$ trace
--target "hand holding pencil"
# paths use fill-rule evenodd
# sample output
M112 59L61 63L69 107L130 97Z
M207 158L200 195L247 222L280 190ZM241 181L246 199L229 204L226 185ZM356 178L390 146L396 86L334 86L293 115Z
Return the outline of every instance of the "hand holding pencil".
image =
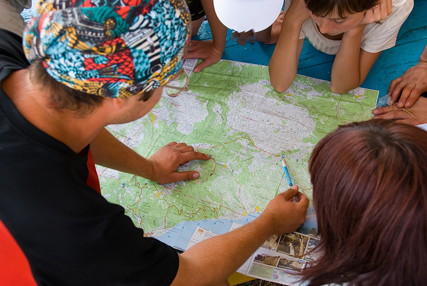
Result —
M286 157L282 156L282 165L284 169L286 177L287 177L288 183L291 188L293 185L292 180L291 180L288 168L286 164L285 158ZM295 196L293 197L294 201L299 202L299 200L298 196Z

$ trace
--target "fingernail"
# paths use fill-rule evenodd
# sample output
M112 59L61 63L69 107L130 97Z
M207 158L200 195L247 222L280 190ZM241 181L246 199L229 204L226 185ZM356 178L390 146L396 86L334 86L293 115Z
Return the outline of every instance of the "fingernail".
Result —
M407 108L410 106L410 102L408 100L405 105L406 109Z
M200 174L198 173L193 173L193 179L195 179L199 178Z
M295 185L290 188L296 190L299 188L297 187L299 186Z
M403 104L399 102L397 106L399 107L397 108L402 108L403 106Z
M374 111L373 109L373 114L378 114L378 110L376 108Z
M194 69L194 72L198 73L199 71L199 69Z

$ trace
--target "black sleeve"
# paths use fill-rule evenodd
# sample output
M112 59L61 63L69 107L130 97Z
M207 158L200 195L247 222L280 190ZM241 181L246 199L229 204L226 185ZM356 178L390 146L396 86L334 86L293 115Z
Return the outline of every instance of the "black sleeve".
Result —
M23 48L22 42L22 38L15 34L9 31L0 28L0 74L5 74L9 75L12 71L26 68L30 65L25 55Z
M177 252L172 248L153 238L144 237L142 229L136 228L130 218L125 215L122 207L105 202L99 202L106 205L105 212L100 210L92 213L92 218L86 219L84 224L74 215L81 229L80 234L71 236L81 241L75 245L82 247L82 252L77 248L71 252L80 252L78 256L68 251L67 256L75 261L71 260L69 265L74 265L74 269L82 269L81 277L68 284L71 285L170 285L175 277L178 270L179 260ZM68 273L60 277L62 279L72 273ZM60 285L64 280L52 284ZM68 245L72 245L71 239ZM101 196L100 201L104 200Z
M128 285L151 285L162 286L170 285L174 279L178 270L179 260L177 252L172 248L153 238L145 237L142 229L136 228L130 218L125 215L122 207L108 202L98 193L88 186L74 184L71 180L58 182L54 177L50 177L48 183L44 189L32 187L32 192L24 192L22 187L31 188L31 183L48 179L40 173L38 177L26 178L29 183L14 183L15 190L11 188L4 193L10 197L17 197L12 201L20 203L10 204L0 204L3 208L0 213L5 212L9 214L8 219L13 218L14 224L9 224L3 215L2 220L8 225L14 225L20 229L10 230L26 255L30 264L33 275L39 285L78 285L82 286L105 285L123 286ZM70 170L59 168L62 173Z

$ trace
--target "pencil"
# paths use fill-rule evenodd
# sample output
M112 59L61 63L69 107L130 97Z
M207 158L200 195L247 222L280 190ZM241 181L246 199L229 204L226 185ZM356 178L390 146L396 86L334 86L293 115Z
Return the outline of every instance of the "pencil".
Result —
M282 161L282 165L286 175L288 182L289 186L292 187L293 185L292 181L290 177L289 171L287 166L286 163L284 156L282 156L283 160ZM293 197L296 202L299 202L299 199L296 194L294 197Z
M282 164L287 178L289 186L292 187L293 185L292 181L290 177L289 173L285 160L285 159L283 156Z

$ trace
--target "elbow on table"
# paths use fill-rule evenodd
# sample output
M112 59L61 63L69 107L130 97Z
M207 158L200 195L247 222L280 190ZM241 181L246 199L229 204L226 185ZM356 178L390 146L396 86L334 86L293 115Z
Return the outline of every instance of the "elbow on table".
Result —
M281 93L285 91L288 87L289 88L295 78L296 74L296 70L294 74L284 73L276 66L272 63L274 63L272 59L269 64L269 68L270 82L272 86L276 91Z
M280 93L282 93L291 85L289 84L288 84L282 81L276 82L272 80L271 83L271 84L276 91Z
M351 86L338 86L333 84L333 82L331 82L330 88L333 93L342 94L348 93L349 91L358 87L359 87L359 85Z

